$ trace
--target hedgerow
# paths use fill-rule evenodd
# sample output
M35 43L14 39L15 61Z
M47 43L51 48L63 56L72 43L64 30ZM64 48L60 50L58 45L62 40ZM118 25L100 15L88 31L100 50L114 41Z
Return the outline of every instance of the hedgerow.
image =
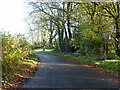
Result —
M24 35L19 34L15 35L12 36L10 33L2 33L2 73L3 81L2 79L3 85L4 86L6 84L10 83L15 77L16 75L24 73L24 71L26 68L30 68L35 62L35 61L31 59L34 59L30 57L32 56L30 52L31 49L29 48L29 44L26 40L24 36Z

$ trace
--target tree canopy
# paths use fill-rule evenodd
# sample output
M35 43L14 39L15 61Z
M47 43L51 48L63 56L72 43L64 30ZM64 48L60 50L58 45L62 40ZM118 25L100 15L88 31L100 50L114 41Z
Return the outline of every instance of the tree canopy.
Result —
M44 45L48 45L55 48L65 52L73 52L71 53L79 52L80 55L86 55L84 56L95 55L101 55L105 56L114 55L120 56L120 7L120 1L116 2L44 2L37 1L33 2L29 2L28 5L32 6L32 10L30 13L31 18L32 16L32 21L36 23L32 24L36 27L34 31L32 32L41 32L41 35L38 33L38 38L41 37L41 41L33 41L39 44L42 43L41 46L42 46L44 41Z

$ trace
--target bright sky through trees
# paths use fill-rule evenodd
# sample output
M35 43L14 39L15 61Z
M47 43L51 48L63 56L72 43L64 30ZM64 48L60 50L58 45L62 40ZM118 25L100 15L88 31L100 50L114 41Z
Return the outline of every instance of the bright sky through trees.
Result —
M2 29L6 31L10 31L12 34L19 33L26 33L26 32L28 28L26 25L25 19L24 19L26 16L25 10L26 10L24 2L25 1L27 0L1 0L0 3L0 30ZM29 0L32 1L36 1L34 0Z
M5 31L9 31L13 34L18 33L26 33L27 29L25 21L25 18L27 14L25 12L24 0L1 0L0 3L0 30L3 29Z

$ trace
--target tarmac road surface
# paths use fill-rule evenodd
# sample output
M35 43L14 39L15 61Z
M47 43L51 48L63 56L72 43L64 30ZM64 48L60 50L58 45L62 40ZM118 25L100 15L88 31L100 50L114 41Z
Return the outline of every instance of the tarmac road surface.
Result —
M43 59L40 61L41 63L38 68L38 69L34 75L33 78L29 79L21 88L118 88L118 81L111 76L109 76L102 72L98 71L95 70L89 67L87 67L83 65L63 59L63 58L56 56L43 53L37 52L38 53L34 53L41 59Z

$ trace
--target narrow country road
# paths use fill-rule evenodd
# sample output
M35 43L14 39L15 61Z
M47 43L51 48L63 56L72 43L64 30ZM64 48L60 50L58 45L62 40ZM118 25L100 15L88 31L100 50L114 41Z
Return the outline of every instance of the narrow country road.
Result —
M83 65L78 64L62 58L57 56L46 54L38 52L35 54L42 60L40 61L41 63L38 68L38 69L34 75L34 77L29 80L24 84L22 88L118 88L118 81L116 80L112 77L105 74L101 72L96 71L89 67L86 67Z

